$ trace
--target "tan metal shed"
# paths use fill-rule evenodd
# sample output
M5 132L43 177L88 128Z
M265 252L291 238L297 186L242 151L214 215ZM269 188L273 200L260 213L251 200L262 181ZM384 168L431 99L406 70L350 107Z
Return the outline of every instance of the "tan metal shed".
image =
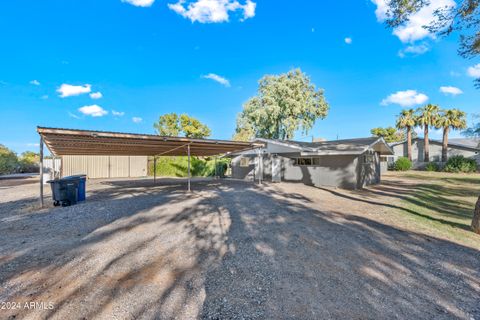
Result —
M146 177L148 173L147 170L148 160L148 156L103 156L81 155L66 155L62 157L62 176L67 176L81 174L86 174L88 178L92 179L99 178L123 178Z

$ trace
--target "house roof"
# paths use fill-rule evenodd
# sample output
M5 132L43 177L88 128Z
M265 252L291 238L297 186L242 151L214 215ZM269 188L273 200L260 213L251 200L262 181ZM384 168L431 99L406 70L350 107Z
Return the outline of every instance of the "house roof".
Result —
M222 140L200 139L196 139L180 137L166 137L148 134L137 134L101 131L81 130L55 128L37 127L37 131L53 155L57 156L70 155L118 155L175 156L186 155L188 146L190 146L190 154L197 156L210 156L241 151L247 149L262 147L264 145L252 143Z
M261 143L269 143L278 145L289 148L298 152L303 156L314 155L356 155L361 154L370 149L380 152L382 154L393 155L393 151L384 140L383 138L373 137L366 138L362 138L314 142L306 142L286 140L279 140L258 138L254 140L254 142Z
M448 144L450 148L458 148L471 150L475 151L479 151L480 149L480 139L470 139L466 138L464 139L460 138L454 139L449 139L449 143ZM442 141L437 140L433 139L429 139L429 142L433 144L442 145ZM392 143L388 144L392 147L402 144L406 143L406 140L404 141ZM419 137L412 139L412 142L419 140L423 140L423 138Z

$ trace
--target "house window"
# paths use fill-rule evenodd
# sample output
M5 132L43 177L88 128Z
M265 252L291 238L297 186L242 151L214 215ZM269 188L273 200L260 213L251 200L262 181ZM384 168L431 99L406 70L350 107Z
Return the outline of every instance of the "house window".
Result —
M240 167L249 167L249 158L245 157L241 157L243 158L240 158Z
M312 164L312 158L296 158L295 163L296 166L311 166Z

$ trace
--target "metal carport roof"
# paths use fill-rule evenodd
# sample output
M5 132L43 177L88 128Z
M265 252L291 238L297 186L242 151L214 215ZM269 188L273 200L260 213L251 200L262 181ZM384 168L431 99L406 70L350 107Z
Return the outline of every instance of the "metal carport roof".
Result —
M179 137L169 137L147 134L136 134L100 131L65 129L59 128L37 127L37 131L40 135L43 141L54 156L73 155L117 155L174 156L187 155L187 148L190 147L190 154L197 156L211 156L244 150L263 146L260 144L223 140L199 139Z

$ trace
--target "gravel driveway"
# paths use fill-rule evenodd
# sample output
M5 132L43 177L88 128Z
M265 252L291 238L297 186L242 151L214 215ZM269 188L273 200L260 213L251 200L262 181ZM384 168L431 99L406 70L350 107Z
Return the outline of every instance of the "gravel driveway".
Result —
M0 310L0 318L43 319L264 319L379 319L480 319L480 251L454 243L403 230L384 222L382 208L343 197L333 192L287 183L258 185L240 181L195 181L192 194L186 193L184 182L166 179L156 185L146 180L132 181L89 181L88 201L72 207L35 209L38 185L27 182L14 185L0 184L0 302L19 302L19 308ZM30 308L25 307L24 302L38 302Z

